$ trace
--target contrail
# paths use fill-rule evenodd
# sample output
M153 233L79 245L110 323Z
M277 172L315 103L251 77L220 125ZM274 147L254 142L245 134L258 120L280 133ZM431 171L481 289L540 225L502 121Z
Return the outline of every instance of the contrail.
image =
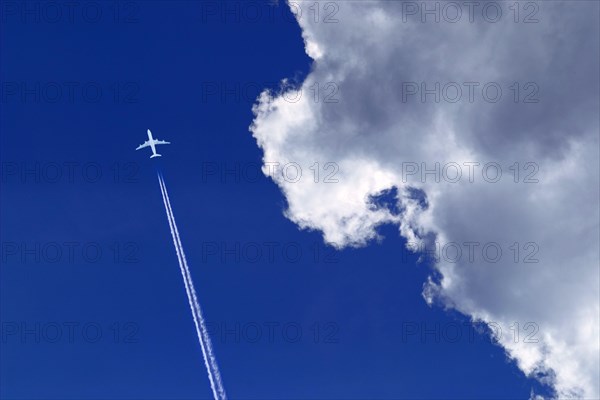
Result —
M210 383L215 400L226 400L226 394L223 385L211 342L193 284L190 272L183 249L167 191L162 175L158 172L158 178L171 232L186 290L195 325Z

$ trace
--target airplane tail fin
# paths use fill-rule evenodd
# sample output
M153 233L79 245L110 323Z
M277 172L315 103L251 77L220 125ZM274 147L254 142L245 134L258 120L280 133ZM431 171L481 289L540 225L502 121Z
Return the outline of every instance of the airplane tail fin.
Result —
M161 154L152 154L154 155L150 156L150 158L161 157Z

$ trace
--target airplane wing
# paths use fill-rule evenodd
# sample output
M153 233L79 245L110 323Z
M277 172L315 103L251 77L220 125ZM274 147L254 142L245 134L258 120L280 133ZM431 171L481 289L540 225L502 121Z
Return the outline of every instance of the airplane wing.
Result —
M142 144L135 149L136 150L143 149L141 148L149 147L150 145L150 141L148 140Z
M170 144L170 142L159 140L154 140L154 144L158 145L161 144Z

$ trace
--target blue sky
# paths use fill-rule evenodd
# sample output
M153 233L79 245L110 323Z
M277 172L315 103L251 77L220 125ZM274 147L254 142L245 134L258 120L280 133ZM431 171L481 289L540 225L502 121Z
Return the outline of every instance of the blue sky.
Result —
M263 154L248 129L253 119L252 104L259 91L289 76L301 81L310 71L311 61L305 54L301 31L286 6L261 4L258 19L202 17L209 2L117 2L120 12L116 22L114 4L100 3L102 15L96 23L76 11L72 23L65 14L54 23L42 9L38 16L14 14L4 9L1 37L2 110L0 120L2 266L0 273L2 337L0 359L0 396L7 399L49 398L54 399L191 399L212 397L172 244L156 176L157 167L164 174L198 294L207 319L226 390L231 398L522 399L546 389L524 375L486 335L473 332L465 316L426 304L420 292L431 269L407 251L393 226L379 229L386 239L363 248L336 251L325 245L319 232L302 231L282 214L287 202L276 185L262 174L250 180L238 171L255 174ZM162 159L148 159L149 151L133 151L145 138L149 127L158 138L173 142L161 149ZM457 341L440 336L461 325ZM215 169L240 169L220 177L211 173ZM239 261L223 250L239 247ZM264 253L255 260L249 253L258 247ZM303 335L295 341L289 334L299 329ZM96 102L92 91L100 88L101 95ZM254 341L255 328L260 327L260 337ZM266 256L269 246L274 248L273 257ZM285 251L302 251L296 258ZM74 247L72 260L66 253Z

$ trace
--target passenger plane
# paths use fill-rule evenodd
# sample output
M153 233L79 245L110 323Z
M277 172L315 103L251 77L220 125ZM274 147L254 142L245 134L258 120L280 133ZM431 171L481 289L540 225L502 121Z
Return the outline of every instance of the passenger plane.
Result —
M169 144L170 144L170 142L154 139L150 130L148 128L147 132L148 136L149 139L145 142L136 148L136 150L138 150L147 147L151 147L153 154L149 157L151 158L160 157L161 155L157 153L156 152L156 145Z

